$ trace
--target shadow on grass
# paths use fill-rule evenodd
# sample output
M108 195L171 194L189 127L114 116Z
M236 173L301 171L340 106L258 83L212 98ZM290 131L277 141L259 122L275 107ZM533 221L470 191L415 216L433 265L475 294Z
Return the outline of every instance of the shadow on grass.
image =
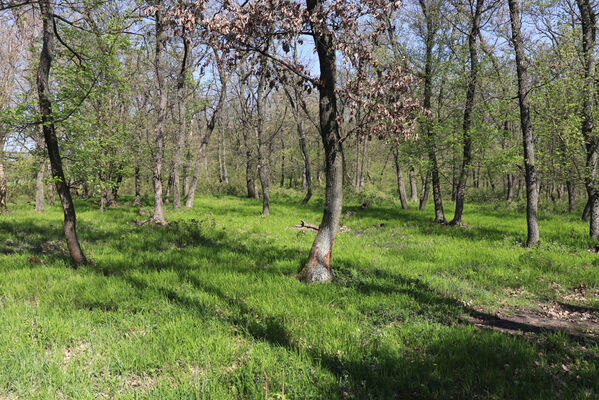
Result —
M196 291L210 294L226 305L230 312L225 315L195 299L159 282L151 288L144 280L131 276L123 264L101 263L85 271L118 277L140 292L154 291L201 319L218 319L229 325L242 327L241 334L252 340L264 342L275 348L306 356L314 366L325 369L335 376L337 384L333 386L318 386L322 398L343 398L347 396L358 398L461 398L490 397L527 399L554 398L559 392L563 398L581 397L583 393L597 394L597 370L577 375L554 369L549 365L537 365L537 356L540 351L550 355L551 363L559 365L566 359L580 359L574 348L578 341L596 347L596 341L503 319L471 309L456 300L438 293L424 282L365 265L351 266L365 272L362 277L349 281L346 287L355 298L374 300L397 294L408 296L415 311L414 321L399 319L394 315L375 316L375 309L362 311L363 318L378 329L393 324L400 331L406 326L422 325L424 338L413 344L398 343L394 346L363 343L351 343L364 349L356 352L336 353L326 349L326 337L310 346L301 346L282 316L264 310L228 293L226 289L190 274L194 267L175 257L166 264L156 263L142 266L146 269L168 268L177 274L179 283L189 283ZM81 236L87 241L106 241L117 250L156 252L164 243L175 244L174 252L192 248L218 265L222 253L239 255L239 263L215 270L215 274L227 270L243 275L256 276L257 270L243 264L252 260L253 265L279 259L288 259L300 266L304 256L293 249L268 244L258 239L241 238L203 224L174 223L167 227L123 227L123 233L137 234L135 241L122 240L107 231L86 228ZM395 219L432 225L426 215L376 208L360 211L362 217L391 221ZM61 226L50 227L33 224L25 230L3 221L0 228L20 237L26 242L33 233L45 239L62 237ZM477 231L435 226L433 234L446 235L445 228L474 241L481 232L487 235L498 234L493 228ZM527 332L535 336L514 336L503 331L481 330L460 319L461 315L469 315L483 321L490 327L516 332ZM258 273L271 275L280 280L294 279L277 271L262 268ZM29 243L27 251L37 251L41 239L37 238ZM557 336L566 342L558 346L545 338ZM338 292L341 282L331 284L331 296ZM308 287L302 296L311 296L317 289ZM311 303L315 309L322 305L315 295Z

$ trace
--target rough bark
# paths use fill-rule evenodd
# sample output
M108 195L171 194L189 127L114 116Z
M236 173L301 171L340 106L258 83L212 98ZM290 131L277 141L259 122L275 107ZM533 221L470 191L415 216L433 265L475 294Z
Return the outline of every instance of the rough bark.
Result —
M56 186L56 190L60 197L64 215L64 222L63 226L68 249L75 267L86 264L87 260L80 246L76 231L76 214L70 191L64 175L56 132L52 114L52 104L50 100L49 85L49 76L53 55L53 44L54 40L51 4L49 0L40 0L39 4L42 20L42 46L37 73L37 89L39 101L39 109L41 116L44 139L49 156L53 179Z
M516 56L516 63L518 82L518 94L520 109L521 131L522 129L524 157L525 175L527 199L527 224L528 228L527 247L535 245L539 239L539 234L537 213L538 197L538 183L535 165L533 132L530 120L530 112L528 96L529 94L529 80L520 25L520 14L518 0L509 0L510 17L512 30L512 41Z
M6 179L4 169L3 159L4 151L4 140L3 133L0 132L0 214L7 209L7 190Z
M165 45L165 40L164 27L160 7L158 7L155 14L155 58L154 56L155 72L159 97L159 101L157 117L157 124L155 132L154 166L152 179L154 192L154 211L152 220L161 224L167 223L164 218L163 196L162 173L163 161L165 141L164 124L167 108L167 90L165 83L164 70L162 52Z
M462 220L468 171L472 160L471 148L472 144L471 130L472 116L476 91L478 84L478 75L479 69L477 40L479 35L482 11L484 0L476 0L476 4L472 18L472 25L468 37L468 41L470 65L463 121L463 154L456 192L456 203L454 217L450 223L453 225L463 225Z
M316 30L313 26L313 36L319 60L320 71L319 100L319 106L320 132L325 154L325 173L326 177L325 196L325 205L322 222L313 244L307 262L297 278L305 282L325 282L333 280L333 275L330 262L334 243L339 227L343 196L343 176L341 150L339 138L338 115L336 93L336 59L334 37L333 33L326 27L323 26ZM318 14L322 8L322 0L306 0L308 12Z
M426 38L425 43L426 53L424 77L424 94L423 105L425 109L430 110L432 97L433 61L433 50L437 28L435 11L428 6L425 0L420 0L420 5L425 18L426 28ZM442 196L436 147L435 144L435 135L432 126L431 117L427 117L423 124L428 151L428 156L431 166L431 172L433 191L433 197L435 208L435 223L446 223L442 201ZM428 197L428 187L425 191L426 196L421 203L421 211L426 205L426 201Z
M594 125L595 91L595 59L594 54L596 42L596 28L595 11L592 6L590 0L576 0L581 15L582 39L582 48L584 64L584 70L585 80L583 90L583 100L582 115L583 119L581 129L585 144L586 154L586 159L585 184L588 196L588 202L590 210L589 221L590 225L589 229L589 233L592 238L599 239L599 189L597 179L597 172L599 157L598 151L599 145L599 139L594 132Z
M185 138L185 131L186 127L185 120L185 85L187 77L190 43L190 39L184 34L182 39L183 45L183 55L179 72L177 78L177 93L176 97L178 114L178 127L175 140L176 143L173 158L173 209L177 209L181 208L181 185L180 170L181 160Z

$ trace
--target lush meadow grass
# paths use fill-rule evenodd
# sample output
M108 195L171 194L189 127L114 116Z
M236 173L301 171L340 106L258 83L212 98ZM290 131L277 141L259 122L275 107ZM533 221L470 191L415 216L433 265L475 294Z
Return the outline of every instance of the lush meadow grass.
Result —
M522 212L495 209L490 205L468 205L465 212L466 229L431 224L432 212L403 211L393 204L375 205L343 220L352 231L338 235L333 256L336 281L325 285L304 285L294 278L306 256L315 234L292 228L302 219L318 223L323 199L314 199L309 206L299 206L300 197L282 192L274 196L270 218L260 217L260 200L223 196L197 197L194 210L168 211L169 227L135 225L130 222L141 219L137 209L123 206L100 213L92 202L77 202L80 239L92 264L78 270L70 269L62 241L62 213L56 207L39 216L29 204L13 205L9 214L0 215L0 399L95 398L198 399L320 399L351 398L484 399L599 398L599 340L550 331L517 334L478 327L468 322L471 315L482 317L536 308L557 301L571 303L575 288L584 288L586 295L577 299L596 312L599 307L599 256L587 250L592 244L586 237L586 225L574 214L544 215L540 221L542 243L536 249L524 249L525 221ZM358 202L349 202L345 210L358 210Z

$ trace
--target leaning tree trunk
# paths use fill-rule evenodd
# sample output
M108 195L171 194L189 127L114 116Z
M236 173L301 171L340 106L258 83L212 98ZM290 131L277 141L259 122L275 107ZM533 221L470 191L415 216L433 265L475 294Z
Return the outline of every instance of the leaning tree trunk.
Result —
M528 230L527 247L535 245L539 239L538 219L537 216L538 194L537 177L535 165L533 133L530 121L528 75L520 24L520 16L518 0L509 0L510 17L512 30L513 43L516 56L516 64L518 80L518 94L520 109L521 128L523 137L523 142L525 173L527 200L527 222Z
M320 26L318 30L313 27L313 36L319 60L320 69L319 104L319 115L321 130L321 136L325 153L325 173L326 177L325 198L325 206L322 220L307 261L298 278L305 282L324 282L331 281L333 277L330 264L334 242L339 228L343 196L343 167L341 154L342 150L339 139L338 115L335 88L336 90L336 58L334 36L325 26ZM307 0L307 9L312 14L319 14L322 10L322 0Z
M177 79L177 94L176 98L177 102L178 118L178 127L176 141L175 152L173 158L173 209L177 209L181 208L181 191L180 168L181 160L185 138L185 84L187 77L188 58L190 43L190 39L184 35L183 38L183 56L179 73Z
M420 0L420 6L425 17L427 33L426 34L426 55L424 79L424 97L423 105L425 109L431 110L433 67L433 50L435 39L435 11L429 8L424 0ZM434 221L438 223L446 223L442 201L441 185L440 181L434 130L432 128L432 122L428 116L424 122L424 129L426 133L426 138L428 151L428 155L431 166L431 172L433 191L433 197L435 208L435 217ZM421 203L421 211L426 204L426 198ZM428 198L428 186L424 191Z
M218 100L212 115L209 121L207 121L206 131L201 140L201 143L196 157L193 174L186 199L186 208L193 208L193 207L197 185L201 168L201 164L204 159L204 154L208 145L213 132L220 117L226 98L226 90L229 77L224 70L225 66L214 48L214 53L216 60L219 77L221 83L221 87Z
M154 168L152 177L154 193L154 211L152 220L160 224L165 224L162 194L163 190L162 179L162 171L165 141L164 130L164 122L166 114L167 104L167 88L165 87L164 66L162 60L162 52L165 42L164 27L160 7L157 7L155 15L155 34L156 40L154 64L159 96L159 102L155 140Z
M54 39L52 25L53 27L51 4L49 0L40 0L39 4L42 18L42 46L37 73L37 87L43 134L49 156L53 180L55 181L56 189L60 197L64 215L64 222L63 226L67 245L75 267L86 264L87 260L81 249L76 232L76 214L70 191L63 172L62 162L59 150L59 146L52 114L52 107L49 90L49 76L53 55L53 43Z
M459 175L456 193L456 203L454 217L450 224L453 225L463 225L462 220L465 194L468 172L472 159L471 149L472 145L471 128L473 108L477 86L479 66L478 61L478 56L477 41L479 34L482 10L484 0L477 0L474 14L472 17L472 26L468 38L470 58L470 73L469 73L463 121L463 157Z
M394 150L394 159L396 171L396 175L398 188L398 192L400 197L401 206L404 210L408 209L406 190L404 181L401 167L399 157L399 152L396 147Z
M584 71L585 76L582 113L583 119L581 131L585 142L586 156L586 163L585 184L588 196L589 216L590 227L589 232L592 238L599 238L599 185L597 181L597 177L599 140L594 133L594 126L595 90L594 80L596 79L595 74L595 60L594 56L596 37L596 28L595 13L589 0L577 0L577 4L581 15L581 21L583 37L583 57L585 66Z

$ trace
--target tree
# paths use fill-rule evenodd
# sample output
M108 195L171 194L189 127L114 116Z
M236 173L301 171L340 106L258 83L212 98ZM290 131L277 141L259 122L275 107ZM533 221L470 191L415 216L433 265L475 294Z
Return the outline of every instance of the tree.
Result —
M37 87L42 126L46 147L48 151L53 178L56 186L56 190L60 197L64 215L64 231L69 251L75 267L86 264L87 260L80 246L76 231L76 216L75 209L69 188L65 179L54 122L51 99L49 91L49 75L53 57L54 33L52 28L53 16L50 0L40 0L39 4L42 20L42 45L37 74Z
M535 167L534 144L531 122L530 121L528 75L522 35L520 25L520 18L519 5L517 0L509 0L510 18L512 30L512 41L516 57L516 62L518 81L518 96L520 108L521 127L523 139L524 160L527 198L527 225L528 229L527 246L530 247L536 244L539 239L539 234L537 214L538 193L537 176Z

